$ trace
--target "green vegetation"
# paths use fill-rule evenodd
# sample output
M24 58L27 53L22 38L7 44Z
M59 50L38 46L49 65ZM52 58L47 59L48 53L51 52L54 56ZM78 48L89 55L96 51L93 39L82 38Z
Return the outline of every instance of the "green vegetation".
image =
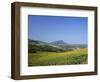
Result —
M28 52L31 53L35 53L39 51L44 52L42 51L46 52L44 51L49 52L59 52L66 51L62 48L60 48L54 47L50 45L35 45L37 44L31 45L32 44L28 45L29 47Z
M43 51L36 49L38 50L34 49L36 51L32 52L29 52L28 57L28 65L31 66L41 66L56 65L65 65L80 64L86 64L87 62L88 55L87 50L87 48L81 48L77 49L73 49L68 51L67 49L67 51L53 52L45 50L44 51L42 50ZM37 48L36 46L35 48Z
M87 52L87 45L81 44L76 44L72 45L68 44L62 40L56 41L49 43L41 41L35 40L33 40L29 39L28 42L29 40L28 47L28 65L31 66L41 66L56 65L65 65L80 64L86 64L87 62L88 53Z

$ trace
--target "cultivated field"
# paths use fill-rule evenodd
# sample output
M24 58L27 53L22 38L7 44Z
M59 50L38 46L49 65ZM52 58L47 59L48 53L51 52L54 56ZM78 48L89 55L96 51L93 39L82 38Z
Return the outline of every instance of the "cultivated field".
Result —
M80 48L78 49L74 49L70 51L58 52L41 52L41 51L34 53L29 53L28 56L28 65L31 66L42 66L57 65L66 65L81 64L87 64L88 53L87 52L87 48Z

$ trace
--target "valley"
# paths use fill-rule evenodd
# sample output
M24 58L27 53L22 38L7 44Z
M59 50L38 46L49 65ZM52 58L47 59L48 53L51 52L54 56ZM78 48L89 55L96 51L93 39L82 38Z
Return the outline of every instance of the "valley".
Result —
M85 44L69 44L65 42L62 40L51 42L49 43L41 41L35 40L30 40L29 38L28 43L28 65L31 66L41 66L56 65L66 65L81 64L87 64L88 53L87 52L87 45Z

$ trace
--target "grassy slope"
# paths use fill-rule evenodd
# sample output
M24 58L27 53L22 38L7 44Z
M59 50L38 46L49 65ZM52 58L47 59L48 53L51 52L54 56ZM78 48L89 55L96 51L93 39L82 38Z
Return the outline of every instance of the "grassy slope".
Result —
M88 57L87 53L87 49L85 48L83 49L77 49L72 51L60 52L56 53L58 52L41 52L33 53L29 53L28 60L28 65L31 66L40 66L55 65L62 65L77 64L86 64L87 62L87 57Z

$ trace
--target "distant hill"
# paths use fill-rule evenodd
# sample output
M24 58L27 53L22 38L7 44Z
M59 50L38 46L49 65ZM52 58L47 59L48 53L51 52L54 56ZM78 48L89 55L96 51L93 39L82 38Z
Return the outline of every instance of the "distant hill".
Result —
M73 47L82 48L87 48L89 46L86 44L72 44Z
M57 45L57 46L60 45L70 45L62 40L59 40L57 41L50 42L50 44Z
M28 51L30 52L34 52L34 53L38 51L46 51L55 52L59 52L64 51L64 49L58 46L56 46L46 42L35 40L30 40L29 38L28 43Z
M85 44L69 44L65 42L62 40L54 41L49 43L37 40L34 40L28 39L28 44L29 48L28 46L29 50L28 48L29 52L43 51L50 51L54 52L57 51L55 52L63 51L71 49L80 48L87 48L87 45Z
M47 45L48 43L41 41L38 40L34 40L28 39L28 43L31 44L36 44L43 45Z

